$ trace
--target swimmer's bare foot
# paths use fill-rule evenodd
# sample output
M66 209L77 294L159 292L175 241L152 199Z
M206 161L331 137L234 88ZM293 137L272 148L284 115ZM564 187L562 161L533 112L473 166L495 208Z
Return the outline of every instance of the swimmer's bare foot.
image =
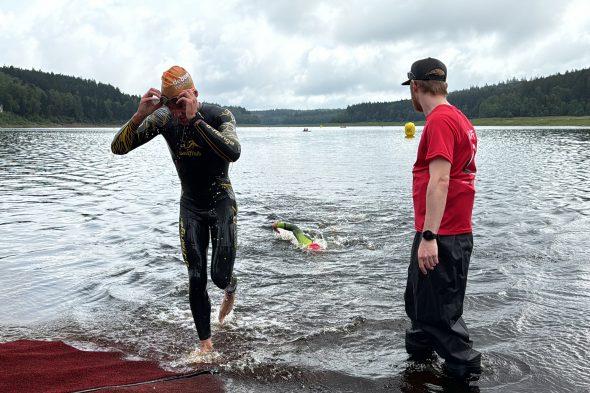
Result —
M213 351L213 346L211 338L208 339L200 341L200 351L203 353L207 353Z
M224 321L227 316L232 310L234 305L235 299L235 291L230 293L226 291L225 292L225 293L223 301L220 307L218 318L220 324L223 324Z

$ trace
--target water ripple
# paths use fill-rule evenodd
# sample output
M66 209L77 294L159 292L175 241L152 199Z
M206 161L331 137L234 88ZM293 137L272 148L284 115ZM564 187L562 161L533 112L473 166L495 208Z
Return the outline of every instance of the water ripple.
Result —
M585 163L590 161L590 131L578 129L478 129L480 143L474 215L474 252L470 267L464 315L476 347L483 352L484 374L471 386L452 386L441 371L440 360L420 367L406 360L403 336L408 323L402 303L413 230L411 175L418 140L406 140L400 128L319 129L302 139L300 129L240 128L243 155L229 170L239 204L237 273L240 281L235 309L224 325L211 321L217 356L208 365L221 368L229 386L285 391L402 391L425 392L456 391L520 392L589 391L588 351L590 343L587 326L590 313L590 265L585 263L590 245L590 185ZM0 130L1 215L0 273L0 341L21 338L66 340L85 347L118 349L133 357L155 359L170 369L188 369L198 341L188 303L188 278L179 245L177 221L180 185L162 137L122 157L109 153L113 129L96 130ZM275 237L269 225L279 219L293 222L328 245L322 253L310 253ZM215 317L223 294L211 282L208 288Z

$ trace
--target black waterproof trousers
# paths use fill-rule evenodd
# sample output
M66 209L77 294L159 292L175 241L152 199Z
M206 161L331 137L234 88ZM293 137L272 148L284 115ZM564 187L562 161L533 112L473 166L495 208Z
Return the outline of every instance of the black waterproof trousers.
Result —
M467 327L462 317L468 270L473 244L472 234L441 236L437 238L439 264L425 276L419 269L417 253L421 240L421 233L416 233L413 243L405 297L405 310L413 325L406 332L406 349L409 354L419 357L426 356L434 351L445 360L445 367L458 373L478 371L481 363L481 354L472 348L474 344L470 341Z
M218 201L209 209L201 209L187 206L181 202L180 211L179 228L182 252L184 260L188 268L189 282L189 300L192 314L200 341L211 337L210 321L211 305L207 290L207 253L210 237L212 246L211 269L211 279L216 286L229 292L234 292L238 281L233 274L233 270L236 253L237 235L237 225L236 221L237 209L234 198L227 197Z

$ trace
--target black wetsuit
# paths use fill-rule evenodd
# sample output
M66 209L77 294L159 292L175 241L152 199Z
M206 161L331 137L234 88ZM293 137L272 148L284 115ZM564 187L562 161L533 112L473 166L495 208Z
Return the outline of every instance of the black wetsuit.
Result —
M180 179L182 188L180 207L179 228L182 254L189 271L189 302L200 341L211 337L210 325L210 316L211 306L206 287L207 281L207 252L210 235L212 247L211 278L215 285L229 292L235 291L237 281L233 273L233 269L236 252L237 234L236 224L237 206L228 173L229 163L238 160L241 150L235 129L236 125L234 117L229 110L210 104L203 104L200 111L203 121L185 126L181 125L165 106L160 108L145 119L138 127L130 121L121 128L114 138L111 148L114 154L125 154L149 141L159 134L165 138Z

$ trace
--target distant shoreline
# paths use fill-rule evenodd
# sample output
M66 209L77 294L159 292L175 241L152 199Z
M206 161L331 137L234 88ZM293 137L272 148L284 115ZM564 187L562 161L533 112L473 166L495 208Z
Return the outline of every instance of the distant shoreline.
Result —
M482 118L470 119L474 126L560 126L585 127L590 127L590 116L582 116L578 117L566 116L548 116L546 117L526 117L504 118ZM406 122L361 122L357 123L335 123L313 124L284 124L276 125L254 124L242 124L238 123L238 127L312 127L316 128L325 127L340 127L371 126L403 126ZM30 122L20 123L16 124L4 124L0 123L0 129L9 128L118 128L122 127L123 123L114 125L100 124L87 124L81 123L63 124ZM424 125L424 120L413 122L418 126Z

